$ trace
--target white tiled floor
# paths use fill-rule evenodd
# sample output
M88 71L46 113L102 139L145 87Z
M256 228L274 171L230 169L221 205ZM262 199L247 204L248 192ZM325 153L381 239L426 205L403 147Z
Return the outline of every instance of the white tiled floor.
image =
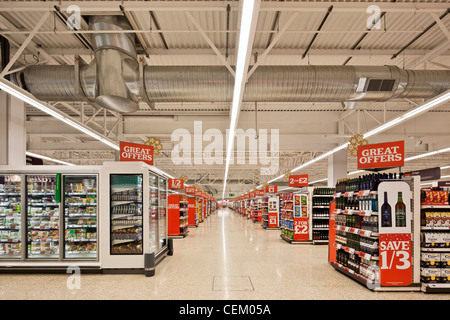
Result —
M64 274L48 275L38 275L4 274L0 275L0 299L168 299L172 300L189 299L340 299L426 299L433 300L440 299L449 300L450 294L426 294L419 292L387 293L381 292L373 292L336 271L327 263L328 251L327 246L291 245L281 239L279 230L263 230L260 225L238 215L227 209L221 209L196 228L191 228L188 236L183 239L174 239L174 255L167 257L157 265L155 277L137 275L81 274L81 289L68 289L66 283L69 275Z

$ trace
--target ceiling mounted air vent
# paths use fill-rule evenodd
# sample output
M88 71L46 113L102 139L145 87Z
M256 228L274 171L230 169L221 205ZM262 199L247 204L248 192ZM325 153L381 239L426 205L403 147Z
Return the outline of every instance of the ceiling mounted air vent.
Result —
M368 79L365 92L391 92L393 89L395 83L395 79Z

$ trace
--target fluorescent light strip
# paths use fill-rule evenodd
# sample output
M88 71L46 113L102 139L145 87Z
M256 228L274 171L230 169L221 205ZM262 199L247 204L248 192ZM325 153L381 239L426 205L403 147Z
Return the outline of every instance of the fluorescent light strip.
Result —
M60 111L55 108L43 104L39 102L29 93L21 88L14 85L5 80L0 79L0 89L5 91L10 94L25 102L46 113L59 120L60 120L76 129L109 146L116 150L120 149L118 145L112 141L94 132L90 128L71 119L62 114Z
M230 125L227 148L225 173L224 178L224 182L222 198L224 199L230 162L231 162L231 156L234 145L234 138L238 115L245 82L245 76L248 70L245 70L247 54L249 47L250 32L252 24L253 13L255 6L255 0L244 0L242 10L237 59L236 67L235 80L232 105Z
M404 159L404 161L408 161L415 160L421 158L430 156L446 152L450 152L450 147L448 148L446 148L430 152L414 156L407 158ZM447 167L449 166L445 167L443 168L449 168Z
M381 132L397 124L417 115L424 112L429 110L432 108L437 106L450 100L450 91L446 91L438 96L432 100L398 117L364 134L364 138L367 138L371 136Z
M67 162L60 160L45 156L38 154L37 154L30 152L27 151L26 154L27 156L31 156L37 158L54 162L65 165L72 166L76 166L75 164Z

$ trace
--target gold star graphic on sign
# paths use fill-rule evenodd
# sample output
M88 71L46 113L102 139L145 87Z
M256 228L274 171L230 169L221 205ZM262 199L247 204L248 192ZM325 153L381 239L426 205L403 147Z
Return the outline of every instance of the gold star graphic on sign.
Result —
M158 155L163 148L163 146L159 138L158 138L150 137L152 138L148 138L144 143L146 145L153 146L154 148L154 155Z
M367 145L368 143L369 142L365 139L364 138L362 134L358 134L352 137L351 137L348 145L347 148L350 152L353 157L357 157L357 154L358 146L363 145Z

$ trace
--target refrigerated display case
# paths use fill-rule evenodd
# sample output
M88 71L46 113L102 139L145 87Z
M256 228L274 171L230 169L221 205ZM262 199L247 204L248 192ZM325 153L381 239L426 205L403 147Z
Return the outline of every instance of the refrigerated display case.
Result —
M147 257L151 255L155 264L161 260L169 251L169 242L167 238L166 206L167 190L167 178L156 168L140 162L112 163L105 162L100 172L100 195L103 200L99 208L104 218L100 221L99 230L103 237L100 243L100 258L103 272L138 273L145 272Z
M159 185L158 176L150 174L149 177L149 192L150 196L149 201L150 201L149 206L150 225L149 230L149 239L151 247L150 251L154 252L158 251L158 241L159 243L158 235L159 201Z
M22 197L21 193L22 185L22 180L20 175L0 175L0 259L20 259L22 251L21 221L22 217L21 212L21 203Z
M97 235L97 184L100 167L92 166L0 166L0 269L7 267L7 270L25 269L30 271L43 268L66 268L72 265L93 270L100 270L100 264L98 260Z
M143 176L139 174L110 174L110 215L111 219L110 236L110 251L112 255L134 255L143 253L142 221L143 209Z
M63 175L64 191L64 258L71 259L96 259L98 242L97 237L97 224L98 218L97 201L97 175Z
M58 259L60 251L60 239L59 235L60 225L60 201L57 202L57 189L56 174L26 175L27 188L26 201L27 213L26 217L27 233L26 244L27 242L27 253L26 258L31 259Z

